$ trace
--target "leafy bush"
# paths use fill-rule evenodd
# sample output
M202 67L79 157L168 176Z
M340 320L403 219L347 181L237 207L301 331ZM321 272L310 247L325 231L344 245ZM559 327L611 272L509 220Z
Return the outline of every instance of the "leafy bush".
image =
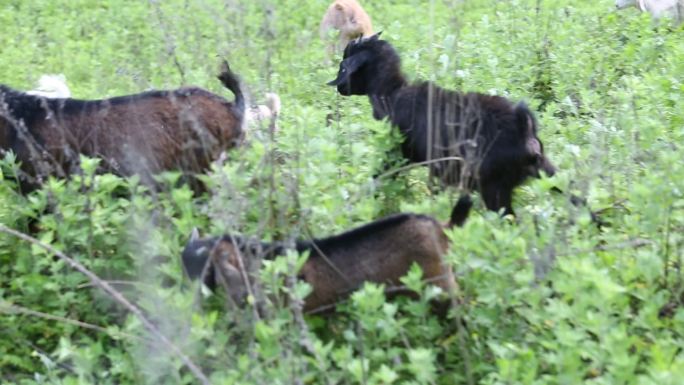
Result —
M247 146L232 152L204 177L212 193L197 197L171 173L158 176L164 188L151 192L136 179L94 174L98 160L82 158L82 173L67 181L50 179L42 189L23 197L13 182L18 166L10 153L0 164L0 224L29 235L76 260L119 291L195 365L196 372L137 317L53 252L4 232L0 233L0 377L3 383L178 383L198 383L197 370L215 384L477 384L680 384L684 375L684 273L684 169L681 146L684 141L684 28L653 23L647 15L631 10L613 12L611 1L523 0L364 2L376 28L400 50L408 77L433 80L452 88L490 92L526 101L537 110L546 151L561 171L551 179L532 181L516 192L516 219L502 218L479 205L464 228L448 231L453 244L447 258L457 272L460 288L448 318L433 313L430 301L439 291L421 281L419 268L410 270L403 282L421 296L386 300L382 285L368 284L339 305L336 316L303 316L297 304L311 288L293 279L291 271L307 257L292 254L264 264L258 277L261 291L245 309L230 307L222 294L208 295L184 279L178 256L194 226L207 234L242 233L267 240L330 235L398 210L431 214L445 221L457 191L433 192L424 169L413 169L377 187L371 181L397 139L386 123L373 121L367 98L342 98L324 83L333 78L337 67L328 63L316 28L328 1L64 1L7 1L0 14L6 40L0 48L1 83L28 90L40 74L63 72L76 98L97 98L194 83L224 96L226 92L214 77L219 56L226 56L257 103L265 91L279 92L284 106L273 142L267 132L253 128ZM585 198L605 224L598 229L587 208L571 206L566 196L549 192L553 186ZM288 301L267 294L284 293Z

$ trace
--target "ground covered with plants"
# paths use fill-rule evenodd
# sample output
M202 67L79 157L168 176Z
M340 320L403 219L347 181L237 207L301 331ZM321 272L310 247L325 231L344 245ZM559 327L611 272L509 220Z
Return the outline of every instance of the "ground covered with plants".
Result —
M276 134L254 128L249 134L249 143L216 164L204 179L212 191L198 198L171 173L158 177L168 187L152 193L136 179L94 174L96 159L82 159L83 174L68 181L53 179L29 196L20 195L12 178L17 168L10 154L2 163L0 183L0 383L119 384L580 384L682 384L684 380L684 77L684 28L658 24L634 9L615 12L613 1L523 0L368 1L363 4L378 31L400 51L404 70L412 79L427 79L449 88L498 94L527 102L537 114L547 155L560 170L553 178L531 181L516 191L516 219L487 212L478 200L466 227L448 232L453 243L448 258L459 280L458 304L446 319L433 315L428 304L436 290L420 281L420 270L411 270L404 282L423 296L386 301L381 286L368 284L339 306L335 317L302 317L289 306L273 301L263 314L224 306L225 297L204 293L184 278L178 255L195 226L204 234L242 233L268 240L331 235L396 211L426 213L444 220L460 192L432 189L424 169L415 168L377 187L371 182L386 152L397 140L386 123L373 120L367 97L342 98L325 83L335 77L338 61L328 62L317 26L328 4L327 0L22 1L6 0L0 9L3 43L0 47L0 83L28 90L42 73L64 73L75 98L92 99L191 84L231 97L215 78L220 57L227 58L256 103L266 91L278 92L284 103ZM265 265L260 276L265 292L279 291L300 256L290 255ZM56 250L75 260L126 297L144 318L124 307L66 261L54 255ZM605 224L598 229L587 208L571 206L566 196L549 192L553 186L585 198ZM309 288L296 284L289 295L302 298ZM32 235L41 245L9 234L12 230Z

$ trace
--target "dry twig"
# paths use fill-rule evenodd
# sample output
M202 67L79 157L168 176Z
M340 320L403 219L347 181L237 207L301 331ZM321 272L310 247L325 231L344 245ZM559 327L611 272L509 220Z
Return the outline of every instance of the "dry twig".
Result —
M46 250L64 261L73 268L85 275L92 281L94 285L106 292L110 297L123 306L136 316L149 331L165 346L185 364L188 368L202 384L210 384L209 380L199 367L174 344L147 318L139 308L134 305L108 283L100 278L80 263L51 246L40 241L30 236L0 224L0 232L8 234L23 240Z

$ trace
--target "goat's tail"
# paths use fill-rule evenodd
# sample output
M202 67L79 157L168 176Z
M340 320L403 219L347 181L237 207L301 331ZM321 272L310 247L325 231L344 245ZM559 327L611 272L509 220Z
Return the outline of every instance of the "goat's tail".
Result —
M468 217L473 204L472 200L469 194L465 194L461 196L452 210L449 223L448 223L447 227L451 228L452 226L462 227Z
M234 103L236 112L239 114L240 121L241 119L242 121L245 114L245 101L244 96L240 87L240 83L238 78L236 74L230 69L228 62L224 60L221 67L221 71L218 76L218 78L226 88L227 88L235 95L235 99Z

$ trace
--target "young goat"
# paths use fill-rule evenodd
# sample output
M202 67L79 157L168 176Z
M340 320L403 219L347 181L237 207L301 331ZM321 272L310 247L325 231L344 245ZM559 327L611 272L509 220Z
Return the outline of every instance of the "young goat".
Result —
M309 252L309 258L298 273L298 278L310 283L313 290L304 300L304 311L311 313L327 311L367 281L397 286L414 262L422 268L425 279L450 293L457 286L451 269L442 259L448 248L448 241L444 231L445 227L460 226L465 222L472 204L468 196L463 196L453 209L450 222L444 226L430 216L402 213L378 220L344 233L328 238L296 242L293 249L300 253ZM256 272L261 257L269 259L286 254L287 248L282 242L270 244L235 236L200 239L194 232L182 254L183 265L188 276L193 279L201 278L206 285L213 290L219 285L225 287L230 298L237 304L243 304L249 291L245 280L247 276L241 268L241 260L246 266L245 271Z
M281 105L281 98L275 93L269 92L264 94L265 104L251 107L246 111L246 116L247 126L262 126L264 123L269 124L274 123L274 131L278 131L278 126L272 121L280 115Z
M334 29L339 31L338 45L332 44L328 46L328 56L332 57L333 53L342 49L351 41L359 37L368 37L373 34L372 25L370 17L356 0L335 0L328 8L320 24L319 30L321 39L327 42L329 39L329 32Z
M672 17L677 25L684 20L684 0L616 0L615 5L618 10L624 9L630 7L635 7L644 12L649 12L654 19L659 19L665 16Z
M101 170L122 175L140 174L146 183L152 183L151 175L166 170L179 170L188 175L204 171L221 152L240 143L243 136L243 120L245 105L238 79L225 62L218 79L236 96L232 104L222 97L199 88L184 88L167 91L152 91L139 94L99 100L54 99L31 95L0 85L0 150L13 150L21 164L23 172L20 182L25 192L33 190L44 175L69 176L78 164L78 154L102 158Z
M479 190L488 209L497 211L502 208L512 215L512 191L528 177L539 177L540 169L552 176L556 170L544 154L542 143L537 136L537 123L532 113L523 102L515 105L503 97L493 96L476 93L459 93L441 88L429 82L409 85L401 72L399 56L389 43L379 39L378 34L369 38L353 41L346 47L337 78L327 84L335 86L341 95L368 95L373 108L373 118L380 120L388 117L393 126L398 127L404 138L401 148L404 157L413 163L430 161L430 172L441 179L444 184L460 185L468 189L475 188ZM438 159L454 157L460 160L438 161Z

